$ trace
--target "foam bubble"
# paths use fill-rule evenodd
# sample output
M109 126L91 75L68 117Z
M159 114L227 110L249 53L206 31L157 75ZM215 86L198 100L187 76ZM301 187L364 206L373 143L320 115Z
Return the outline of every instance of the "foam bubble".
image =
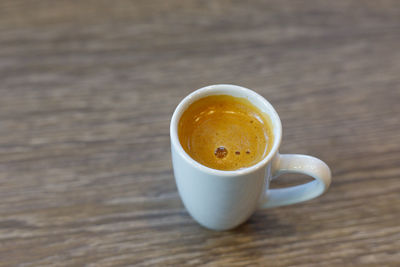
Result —
M224 147L220 146L222 147L218 147L215 151L214 153L217 158L223 158L227 156L228 152L228 150Z

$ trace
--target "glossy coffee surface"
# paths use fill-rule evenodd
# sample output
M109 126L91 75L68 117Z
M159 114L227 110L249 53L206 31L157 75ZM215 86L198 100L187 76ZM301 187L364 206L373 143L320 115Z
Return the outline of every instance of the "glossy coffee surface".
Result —
M272 146L273 140L271 124L268 116L253 105L246 98L240 98L227 95L213 95L198 100L190 105L185 111L180 119L178 127L178 134L180 142L184 149L193 159L206 166L214 169L223 170L235 170L251 166L262 160L269 152Z

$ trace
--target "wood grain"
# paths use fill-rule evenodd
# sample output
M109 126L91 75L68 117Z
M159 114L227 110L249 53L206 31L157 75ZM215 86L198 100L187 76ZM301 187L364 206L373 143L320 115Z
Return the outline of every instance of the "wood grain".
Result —
M4 0L0 5L0 266L84 266L170 265L241 266L400 266L400 48L400 5L398 1L91 1L49 1ZM251 88L266 97L278 110L285 128L281 153L301 153L314 155L326 161L333 171L333 182L328 194L307 203L256 212L249 221L233 231L213 232L202 228L190 218L179 199L172 173L169 138L169 119L176 105L188 93L203 86L218 83L233 83ZM303 181L304 177L285 176L274 185L282 186Z

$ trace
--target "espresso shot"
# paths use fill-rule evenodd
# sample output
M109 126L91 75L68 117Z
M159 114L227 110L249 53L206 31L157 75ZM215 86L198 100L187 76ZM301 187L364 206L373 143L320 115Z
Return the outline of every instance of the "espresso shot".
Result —
M179 121L178 130L178 134L181 145L189 156L201 164L213 169L229 171L236 170L252 166L262 160L270 152L273 142L272 129L269 117L252 104L245 98L234 97L229 95L212 95L200 99L191 104L184 112Z

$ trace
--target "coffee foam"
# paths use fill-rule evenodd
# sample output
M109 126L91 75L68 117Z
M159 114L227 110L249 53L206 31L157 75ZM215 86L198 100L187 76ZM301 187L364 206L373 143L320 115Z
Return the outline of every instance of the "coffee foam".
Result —
M178 134L180 142L185 151L195 160L204 165L211 168L221 170L235 170L251 166L262 160L269 152L272 147L273 138L270 121L267 115L251 104L247 99L235 97L227 95L212 95L198 100L191 104L181 117L178 126Z

